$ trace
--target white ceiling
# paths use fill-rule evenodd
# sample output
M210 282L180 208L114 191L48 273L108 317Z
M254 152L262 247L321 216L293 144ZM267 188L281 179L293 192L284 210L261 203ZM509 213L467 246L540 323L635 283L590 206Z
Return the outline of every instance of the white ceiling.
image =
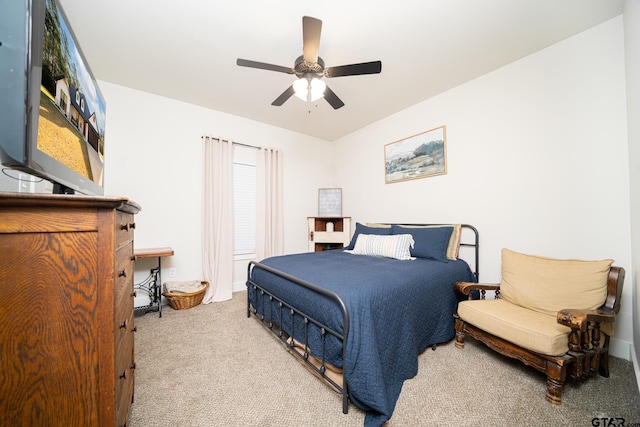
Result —
M316 2L272 0L108 0L59 0L69 19L94 74L97 79L183 101L332 141L371 123L514 61L623 13L624 0L330 0ZM327 83L346 105L334 111L324 99L313 104L310 112L306 103L292 96L281 108L269 105L293 82L293 75L236 66L236 58L243 58L292 68L295 59L302 54L302 18L305 14L323 20L320 53L327 67L377 60L382 60L382 74L325 79Z

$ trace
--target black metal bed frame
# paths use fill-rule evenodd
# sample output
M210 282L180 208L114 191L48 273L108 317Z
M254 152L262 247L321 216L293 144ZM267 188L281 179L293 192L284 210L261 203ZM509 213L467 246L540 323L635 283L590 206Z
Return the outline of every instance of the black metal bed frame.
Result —
M290 351L294 355L310 369L342 394L342 409L344 414L348 414L348 405L349 397L347 379L342 375L342 385L338 384L326 374L325 345L327 334L335 337L342 342L342 366L345 367L346 344L349 331L349 314L346 306L338 294L296 277L255 261L250 261L247 270L247 318L253 313L263 326L272 332ZM262 269L319 294L336 303L342 312L344 332L341 334L277 297L258 284L251 280L251 271L255 268ZM283 316L289 316L291 331L294 331L296 317L300 318L304 327L304 341L300 347L296 346L293 337L284 332L281 328ZM476 228L467 224L461 224L462 229L470 229L474 235L473 243L460 242L460 247L473 247L475 253L473 273L477 281L479 277L479 235ZM320 331L321 341L321 354L312 356L309 349L308 333L310 325L314 325ZM403 225L449 225L447 224L398 224ZM314 364L311 358L315 356L319 363L319 367ZM252 307L251 300L262 305L259 307Z

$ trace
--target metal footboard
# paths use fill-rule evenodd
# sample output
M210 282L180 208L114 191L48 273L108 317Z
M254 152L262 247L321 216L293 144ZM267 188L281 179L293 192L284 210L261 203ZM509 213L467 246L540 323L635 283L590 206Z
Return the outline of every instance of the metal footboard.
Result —
M253 313L263 326L267 328L296 356L311 370L342 394L343 414L348 413L348 402L349 396L347 382L344 374L347 340L349 329L349 314L346 306L338 294L258 262L252 261L248 264L247 279L247 318ZM342 313L344 332L341 334L277 297L256 283L251 280L251 271L256 268L264 270L324 296L337 304ZM341 386L326 374L325 345L327 334L337 338L342 344L342 361L343 373ZM320 333L321 350L319 355L311 355L309 348L309 329L310 325L317 327ZM304 331L304 342L300 343L302 348L295 345L293 334L296 318L303 323ZM288 315L291 327L291 336L281 329L284 317ZM319 367L311 361L311 356L319 360ZM251 300L252 294L254 305L252 309Z

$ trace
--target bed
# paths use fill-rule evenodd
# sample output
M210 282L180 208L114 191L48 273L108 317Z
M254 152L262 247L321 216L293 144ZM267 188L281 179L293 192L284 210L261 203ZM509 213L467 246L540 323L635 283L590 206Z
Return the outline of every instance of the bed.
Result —
M277 336L291 353L309 369L342 395L343 412L347 414L349 401L366 412L364 426L379 426L391 417L404 381L416 375L418 368L417 356L426 349L451 340L455 334L453 317L460 299L452 287L456 281L478 281L478 231L471 225L385 224L365 225L358 223L351 244L345 249L277 256L249 263L247 282L247 317L252 315Z

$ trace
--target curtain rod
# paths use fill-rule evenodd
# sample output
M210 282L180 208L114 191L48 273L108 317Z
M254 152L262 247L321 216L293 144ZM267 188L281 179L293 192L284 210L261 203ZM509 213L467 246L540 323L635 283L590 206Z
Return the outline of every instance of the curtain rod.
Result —
M233 144L250 148L258 149L262 149L262 147L258 146L251 145L238 142L233 142L232 140L232 144Z
M251 148L258 149L262 149L262 147L258 146L251 145L234 141L230 141L232 142L232 144L246 147ZM201 136L201 139L203 139L207 136ZM219 139L221 138L217 138L215 139Z

